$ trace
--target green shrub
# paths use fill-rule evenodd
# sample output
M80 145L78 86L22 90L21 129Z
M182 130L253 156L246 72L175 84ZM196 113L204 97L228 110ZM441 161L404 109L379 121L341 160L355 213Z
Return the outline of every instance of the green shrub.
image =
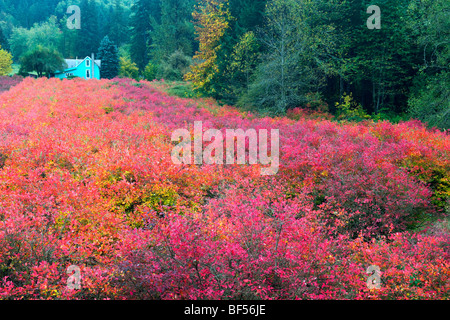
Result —
M175 81L183 81L184 75L190 71L190 67L192 63L192 59L186 55L180 50L178 50L171 54L167 60L161 63L161 76L164 80Z
M344 93L343 98L343 103L336 102L337 120L355 121L357 122L371 119L370 115L365 112L362 106L355 102L351 93L348 95Z
M150 62L149 62L145 68L143 74L143 78L148 81L152 81L156 79L157 79L157 67L154 63Z
M120 57L120 61L119 76L129 78L131 78L135 80L139 80L139 70L136 64L126 57Z
M416 85L413 89L414 92L408 101L409 107L409 113L411 117L416 118L424 122L427 122L430 127L437 127L443 129L450 129L450 72L444 71L432 77L420 76L416 79Z

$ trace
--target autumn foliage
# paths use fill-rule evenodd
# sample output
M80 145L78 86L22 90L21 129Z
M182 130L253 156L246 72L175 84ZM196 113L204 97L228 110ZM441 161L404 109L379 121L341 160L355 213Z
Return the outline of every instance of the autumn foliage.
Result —
M199 46L199 50L193 58L196 63L192 66L191 71L185 75L186 80L192 81L194 87L203 93L210 94L215 93L212 87L213 79L219 71L217 64L217 52L221 49L220 40L229 26L230 15L227 2L216 0L202 0L199 7L193 13L193 17L196 21L196 29L198 36Z
M388 122L337 123L323 118L264 118L229 107L219 107L213 101L185 99L169 96L149 82L124 79L94 81L27 78L0 97L0 299L450 299L450 263L449 230L445 223L449 208L450 138L445 132L427 130L420 122L410 121L394 125ZM275 176L261 176L257 165L174 165L171 160L171 133L178 128L192 129L194 121L203 121L204 129L280 129L280 172ZM382 285L379 289L368 289L366 269L372 265L380 266ZM67 268L72 265L81 267L81 290L69 290Z
M23 79L21 76L15 75L13 76L0 76L0 93L7 91L12 87L20 83Z

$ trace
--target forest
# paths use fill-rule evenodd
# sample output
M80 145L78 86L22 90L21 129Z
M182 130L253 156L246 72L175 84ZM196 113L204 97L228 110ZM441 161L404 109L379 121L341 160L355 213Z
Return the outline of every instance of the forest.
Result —
M2 0L0 4L0 43L3 49L10 51L15 62L20 64L20 58L38 45L55 50L64 58L83 58L99 51L100 42L106 35L117 48L116 71L110 74L139 79L163 79L167 81L188 81L195 95L212 97L224 104L228 104L270 115L282 115L295 108L304 108L316 112L323 112L351 120L384 119L396 122L413 118L427 122L431 127L450 128L450 77L449 73L450 45L450 3L445 0L406 0L352 1L320 0L316 1L294 0L84 0L58 1ZM81 25L79 29L69 28L67 22L70 16L66 9L72 5L79 5ZM374 13L367 9L373 4L379 8L379 28L369 28Z

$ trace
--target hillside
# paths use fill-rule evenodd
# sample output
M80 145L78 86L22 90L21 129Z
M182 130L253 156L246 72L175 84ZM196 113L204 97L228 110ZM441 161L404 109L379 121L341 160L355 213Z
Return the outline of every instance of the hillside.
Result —
M450 299L450 233L448 221L450 188L450 138L448 133L428 129L416 120L394 124L387 122L338 122L320 119L265 118L227 106L220 107L211 99L184 99L168 95L154 82L119 79L94 81L27 78L0 96L0 299L24 298L29 299L281 299ZM225 135L228 129L279 130L279 168L275 175L261 176L262 165L175 164L170 154L178 143L170 138L177 129L187 129L195 140L194 122L202 121L203 130L218 129ZM80 269L83 281L79 290L69 290L66 271L71 265ZM380 268L382 286L378 289L369 288L367 271L370 266ZM275 139L271 136L270 143L273 161Z
M79 5L81 0L75 0L67 4L67 1L55 0L2 0L0 3L0 27L8 27L5 29L9 31L11 26L29 28L35 23L46 21L51 15L61 16L69 5ZM94 2L101 8L107 10L115 5L119 1L109 0L95 0ZM125 9L129 9L134 1L132 0L120 0L120 5Z

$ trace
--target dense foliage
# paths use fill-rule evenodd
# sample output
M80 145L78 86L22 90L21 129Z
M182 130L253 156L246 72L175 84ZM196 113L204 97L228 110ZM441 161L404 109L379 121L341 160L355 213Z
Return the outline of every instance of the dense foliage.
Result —
M91 81L28 78L0 95L0 299L351 299L450 299L450 237L448 220L437 221L449 212L450 142L448 133L427 129L417 120L395 125L387 122L336 123L298 109L289 113L289 118L263 118L229 107L219 107L212 100L176 98L159 90L165 83L136 82L125 79ZM237 165L174 165L170 159L172 131L179 128L193 129L193 122L201 120L207 128L280 129L281 168L275 177L261 176L259 166ZM81 267L82 285L80 290L68 290L66 270L71 264ZM368 289L366 269L372 265L381 267L381 289Z
M12 55L7 51L0 46L0 76L4 76L7 75L12 72L12 63L13 63L12 59Z
M101 60L101 78L111 79L115 77L119 74L120 60L117 46L110 40L108 36L105 36L102 40L99 47L97 55L97 59Z
M376 4L369 1L329 0L312 1L298 0L73 0L69 5L80 5L82 29L69 29L66 24L69 15L66 11L69 3L61 0L5 1L0 2L0 43L5 49L10 45L15 62L27 51L38 45L58 50L66 58L82 58L97 52L101 41L106 35L118 48L123 59L129 59L139 68L138 77L149 80L158 79L178 81L182 78L191 81L197 93L212 97L222 102L275 115L300 107L329 105L328 111L337 116L336 103L342 104L349 94L364 113L373 117L395 121L415 118L442 129L448 129L450 104L449 90L450 6L448 0L379 0ZM181 52L191 67L173 68L167 64L167 59ZM367 28L372 23L370 4L380 7L381 23L379 30Z
M65 61L58 51L44 47L39 46L34 49L26 53L22 56L20 61L21 65L19 72L19 74L26 75L29 73L36 72L39 77L45 76L49 77L56 72L64 70L67 66Z
M366 113L376 115L402 115L411 110L409 115L429 122L431 126L446 128L450 101L446 87L449 62L449 31L448 24L450 11L449 2L444 0L434 1L379 1L382 25L380 29L368 29L367 24L369 2L324 0L318 1L288 0L269 0L264 7L256 4L248 7L244 11L253 10L251 20L240 20L242 13L235 1L217 1L223 8L231 13L224 21L211 19L209 11L205 10L213 1L202 1L203 14L194 16L199 27L200 54L196 65L186 79L207 84L206 93L226 102L278 114L297 107L324 101L331 106L330 111L335 112L334 106L336 102L342 103L346 94L351 94ZM240 67L230 72L230 67L235 61L235 51L246 45L255 66L242 78ZM243 33L257 31L257 42L253 44L242 38ZM214 61L204 71L205 57L213 57ZM213 41L201 35L208 32L217 38ZM222 24L228 27L226 32L215 32ZM257 57L252 56L252 47L257 49ZM254 24L242 28L249 21Z
M8 51L10 50L9 45L9 43L3 32L2 28L0 26L0 48L1 46L4 50Z

